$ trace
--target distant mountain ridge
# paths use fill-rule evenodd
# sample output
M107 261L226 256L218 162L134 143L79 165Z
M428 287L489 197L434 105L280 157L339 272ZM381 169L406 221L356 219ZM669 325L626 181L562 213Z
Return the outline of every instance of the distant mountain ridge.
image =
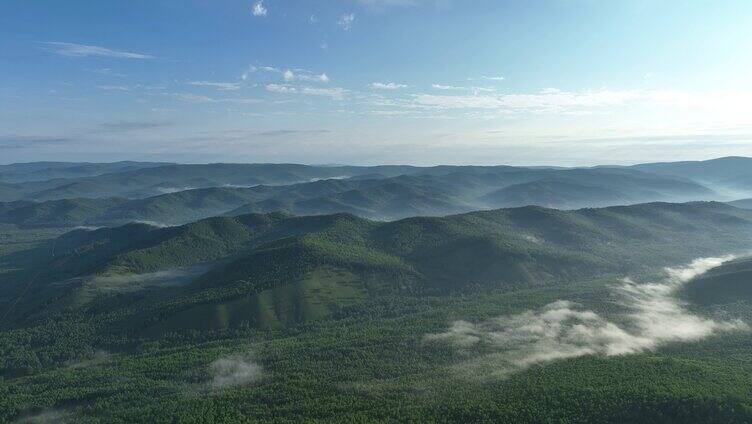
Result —
M19 163L6 165L0 165L0 182L13 183L18 183L36 181L44 181L54 179L88 177L121 172L171 165L170 163L122 161L109 163L98 163L44 162Z
M318 215L344 212L371 219L391 220L414 216L440 216L476 210L531 205L571 209L586 207L597 207L653 201L684 201L716 198L713 192L692 182L630 170L617 169L579 170L560 170L499 167L490 168L442 168L447 174L432 168L429 174L401 175L393 177L319 179L311 182L283 185L260 185L252 187L213 187L178 191L145 198L127 199L119 197L98 199L74 198L36 202L7 202L0 210L0 222L28 227L61 226L109 226L138 221L147 221L170 225L182 224L211 216L284 211L297 215Z

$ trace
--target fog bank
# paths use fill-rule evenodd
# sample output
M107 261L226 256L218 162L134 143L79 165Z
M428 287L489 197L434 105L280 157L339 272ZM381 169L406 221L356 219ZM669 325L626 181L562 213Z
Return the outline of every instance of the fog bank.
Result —
M717 321L692 314L674 294L686 282L733 258L733 256L697 259L686 266L665 269L666 277L662 281L642 284L626 279L619 285L613 288L621 304L629 311L619 325L573 302L562 300L547 305L537 310L531 310L518 314L498 317L478 323L455 321L446 332L428 335L425 339L430 342L446 342L469 354L471 349L482 348L485 353L461 365L464 370L475 374L493 377L504 377L542 363L587 355L613 356L639 353L652 350L668 343L696 341L719 332L748 329L747 325L740 321Z

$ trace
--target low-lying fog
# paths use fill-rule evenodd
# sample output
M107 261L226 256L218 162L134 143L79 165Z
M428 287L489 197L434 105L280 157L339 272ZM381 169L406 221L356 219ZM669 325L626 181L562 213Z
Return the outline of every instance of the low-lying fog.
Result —
M478 323L456 320L446 332L425 336L428 342L448 342L463 352L481 345L492 352L462 363L462 369L473 374L494 377L504 377L534 365L562 359L591 355L607 356L633 354L653 350L668 343L695 341L719 332L748 329L748 325L740 321L718 321L692 314L676 296L677 291L684 283L734 258L727 257L698 259L683 267L665 269L666 277L663 281L640 284L627 279L613 289L628 312L618 324L565 299L549 304L538 310L531 310L518 314L498 317Z

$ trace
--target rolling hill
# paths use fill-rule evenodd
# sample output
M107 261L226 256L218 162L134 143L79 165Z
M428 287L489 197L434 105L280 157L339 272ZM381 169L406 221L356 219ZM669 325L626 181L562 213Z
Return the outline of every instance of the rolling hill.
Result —
M113 173L124 172L168 165L167 163L122 161L123 162L101 163L43 162L19 163L4 165L0 165L0 182L17 183L36 181L43 181L57 179L90 177Z
M696 305L713 306L752 302L752 259L744 258L735 261L729 262L703 275L692 280L683 287L682 293L686 299Z
M305 280L312 275L346 275L358 291L461 292L474 287L505 289L562 284L603 275L615 275L646 270L693 257L748 249L752 238L752 213L720 203L652 204L568 211L529 207L469 213L441 218L411 218L393 222L376 222L346 214L299 217L276 213L209 218L179 227L160 228L143 224L131 224L122 227L73 231L38 249L34 256L47 259L38 281L52 281L95 275L111 277L140 275L200 265L208 268L182 294L172 293L174 311L195 308L197 299L220 303ZM64 305L59 296L69 296L68 286L47 285L48 296L37 296ZM43 311L37 305L24 310Z
M472 172L465 173L457 172L435 175L404 175L388 178L366 179L326 179L287 185L260 185L252 187L215 187L183 190L149 197L126 200L118 198L75 198L28 203L16 212L10 210L22 204L9 202L0 209L0 222L28 227L110 226L142 221L168 225L179 225L211 216L284 211L297 215L317 215L343 212L377 220L392 220L415 216L440 216L490 208L532 205L569 209L662 200L673 201L713 198L712 192L694 183L627 170L534 170L501 168L484 173Z
M431 335L455 331L466 340L500 333L518 320L524 329L544 319L565 320L563 338L600 328L599 324L619 324L630 317L613 290L627 274L645 282L661 276L660 267L688 262L696 257L748 250L752 239L752 212L720 203L650 204L566 211L531 206L440 217L419 217L381 223L349 215L295 216L279 213L209 218L169 229L143 224L69 232L52 240L26 240L20 247L0 252L0 400L0 420L50 417L37 411L52 408L78 422L134 422L146 418L177 417L181 420L273 421L284 415L294 421L302 412L328 420L367 421L386 417L399 422L406 396L417 421L441 421L444 404L457 421L482 421L485 415L514 422L531 402L543 405L553 399L567 409L534 410L527 422L553 421L563 413L573 422L597 422L605 415L620 423L632 415L661 422L666 416L719 418L718 422L744 421L749 415L743 403L749 392L749 333L720 331L703 340L663 345L654 350L613 356L587 355L536 364L502 379L488 378L485 366L502 367L510 358L490 343L468 344L468 349L428 340ZM723 322L750 314L747 306L729 311L724 301L701 295L713 302L682 305L681 323ZM214 385L216 364L226 364L241 382L225 388ZM377 413L352 411L353 402L372 402ZM602 410L580 405L595 394L604 400ZM483 376L467 372L475 363L483 366ZM744 291L732 285L732 293L744 303ZM249 369L262 371L257 378L245 379ZM749 273L746 265L725 274ZM500 413L497 405L511 405L515 409ZM688 408L688 399L702 406ZM708 285L711 295L717 282Z
M752 158L742 157L726 157L716 159L701 161L671 162L634 165L632 168L650 173L678 177L692 180L705 185L719 192L735 197L746 194L752 196Z
M286 164L228 164L182 165L159 164L147 165L110 164L109 168L103 165L85 167L87 173L110 172L94 176L71 177L10 183L0 180L0 201L33 200L40 201L79 198L121 197L135 199L199 188L223 187L238 188L262 185L271 186L291 185L326 179L351 179L355 182L404 177L421 178L435 187L450 191L464 202L471 203L480 197L512 185L552 179L573 181L584 186L597 186L618 191L639 201L667 200L714 200L718 196L688 179L671 175L660 175L625 168L568 169L497 166L490 167L470 166L439 166L426 168L405 166L354 167L350 166L326 167Z
M663 175L670 175L694 180L717 181L722 181L733 177L748 176L752 175L752 158L742 157L726 157L702 161L694 161L672 162L650 163L635 165L631 168L643 171Z

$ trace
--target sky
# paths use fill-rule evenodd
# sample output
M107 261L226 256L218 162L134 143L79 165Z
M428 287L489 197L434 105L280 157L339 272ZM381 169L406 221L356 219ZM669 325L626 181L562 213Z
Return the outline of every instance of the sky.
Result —
M528 0L110 0L0 0L0 163L52 160L79 161L276 162L319 164L468 164L555 165L574 166L702 159L733 155L752 156L752 3L748 0Z

